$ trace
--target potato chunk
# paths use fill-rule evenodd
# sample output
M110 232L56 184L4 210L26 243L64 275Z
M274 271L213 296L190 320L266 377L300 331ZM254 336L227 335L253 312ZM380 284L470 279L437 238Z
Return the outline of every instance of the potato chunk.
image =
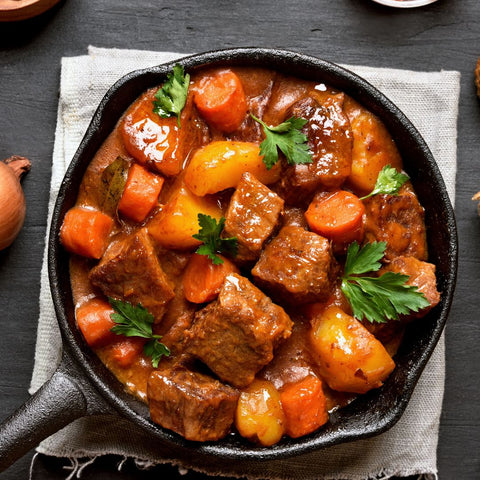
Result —
M374 388L378 388L393 370L396 365L382 344L355 318L345 313L336 306L332 306L327 308L311 321L313 326L310 335L311 345L322 375L330 388L343 392L364 393Z
M218 220L221 218L222 214L221 210L215 202L208 198L199 197L191 193L185 186L181 185L175 193L170 198L168 202L163 208L147 225L148 231L158 244L166 248L181 250L189 249L198 246L201 242L194 238L192 235L199 233L199 228L198 214L201 213L212 217Z
M379 173L384 166L390 165L400 171L402 170L402 159L393 140L382 121L372 113L366 110L349 97L345 99L344 108L350 122L354 140L353 145L351 172L348 181L355 193L365 195L373 190Z
M259 147L256 143L233 141L215 141L196 151L186 169L185 176L185 183L192 193L199 196L215 193L226 189L236 187L245 172L249 172L264 184L271 184L279 179L281 166L280 162L268 171L262 159Z
M238 401L235 416L235 425L241 435L252 440L257 440L262 446L270 446L278 442L284 434L285 429L284 427L285 419L280 400L280 395L271 382L264 380L253 380L255 381L243 390Z

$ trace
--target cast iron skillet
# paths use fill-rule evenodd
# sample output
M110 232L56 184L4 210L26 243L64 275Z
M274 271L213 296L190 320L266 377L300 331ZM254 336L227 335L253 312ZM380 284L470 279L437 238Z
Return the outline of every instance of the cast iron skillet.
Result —
M402 415L418 379L440 336L446 321L455 286L457 263L457 240L454 214L439 170L431 153L419 133L399 109L366 81L337 65L312 57L288 51L254 48L242 48L205 53L178 60L188 73L207 65L248 65L266 67L328 84L350 95L383 120L396 142L420 200L426 210L430 260L437 266L438 288L442 295L441 302L423 319L410 325L401 347L395 358L397 366L382 388L371 391L332 415L328 424L313 434L295 440L286 439L269 448L255 446L235 434L215 443L192 443L150 421L147 406L125 392L122 386L103 365L87 346L76 327L68 271L68 255L59 244L59 230L66 211L73 206L83 174L93 156L127 107L146 89L161 84L173 67L172 63L132 72L117 82L103 98L69 167L59 192L53 215L48 246L49 275L52 295L64 345L63 359L52 379L0 427L0 468L4 469L42 440L75 419L86 415L116 412L140 427L174 451L178 460L187 459L191 463L209 461L279 459L336 444L376 435L392 427Z

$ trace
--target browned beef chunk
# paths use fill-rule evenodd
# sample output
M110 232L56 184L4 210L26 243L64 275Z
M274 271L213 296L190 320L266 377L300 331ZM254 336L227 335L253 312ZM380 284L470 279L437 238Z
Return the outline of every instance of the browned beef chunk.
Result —
M182 282L179 282L175 289L175 297L171 300L167 306L166 311L160 323L154 326L154 333L162 336L162 341L170 350L172 356L176 356L183 352L184 346L184 338L185 332L192 324L196 309L195 305L187 301L184 296Z
M191 253L183 253L170 251L159 247L157 254L161 267L174 286L174 298L167 304L165 312L160 323L155 325L155 333L163 336L161 341L171 350L172 356L177 356L183 349L183 341L184 331L191 326L196 308L193 304L187 301L184 295L182 276L184 270L191 256Z
M247 111L258 118L262 118L271 97L275 76L271 71L261 69L241 68L235 68L235 72L241 80L245 93L247 104ZM248 113L242 123L236 130L228 134L228 140L260 143L263 138L263 131L261 125L254 120ZM225 133L214 128L210 124L211 141L220 140L225 140ZM192 79L196 78L192 75Z
M316 363L310 358L308 337L311 327L309 321L302 316L294 318L294 323L291 336L279 346L275 353L274 359L260 372L258 376L272 382L276 389L280 390L285 384L298 382L311 374L316 375L313 366Z
M387 242L384 260L388 262L399 256L412 256L421 260L427 260L426 230L424 220L424 210L414 193L402 187L399 195L374 195L365 201L366 212L365 231L365 242L383 241Z
M305 213L304 209L296 207L286 207L284 213L282 220L282 226L286 226L288 225L301 227L308 230L308 224L304 213Z
M296 102L306 96L309 90L311 90L311 82L296 78L293 82L291 77L277 73L275 79L270 100L264 113L263 120L269 125L277 125L284 121L287 116L289 108Z
M244 173L230 201L226 216L224 235L228 237L237 237L239 249L236 259L241 262L256 260L259 256L265 240L271 235L278 223L279 218L283 211L284 201L276 194L249 173Z
M179 131L179 144L177 148L178 157L183 159L187 158L194 151L204 145L208 144L211 140L211 133L209 127L199 114L194 105L193 95L188 95L185 106L182 111L181 119L182 127Z
M154 315L156 322L161 320L165 312L167 304L174 296L174 286L167 277L160 265L149 236L144 229L127 236L123 236L111 243L98 265L91 270L89 277L91 283L102 290L105 295L131 303L135 305L139 303Z
M168 367L163 365L160 370L153 371L148 382L148 400L151 418L154 422L183 436L188 440L199 441L213 441L221 438L228 434L234 419L234 414L239 394L237 390L203 374L190 371L181 366Z
M207 365L220 379L240 388L250 384L259 370L272 360L274 348L291 333L291 320L282 308L276 305L247 279L237 274L227 276L217 299L196 313L192 328L185 333L186 343L185 351L194 355Z
M180 278L187 265L191 255L190 253L186 253L169 250L165 248L159 247L157 244L156 249L156 254L163 270L168 277L175 283L181 283ZM156 243L152 239L152 244Z
M291 108L286 118L294 116L309 120L302 130L308 138L308 144L312 154L312 163L288 166L277 188L278 192L289 204L298 205L308 202L316 190L321 186L329 188L338 187L342 185L351 172L353 138L350 129L350 123L343 111L344 94L336 94L323 99L322 105L312 97L307 97L295 103Z
M383 345L392 358L397 352L403 338L406 324L396 320L390 320L384 323L372 323L365 319L362 323L366 329L376 337Z
M383 343L390 355L394 355L400 345L405 327L405 323L412 320L423 316L440 301L440 295L436 287L435 265L417 259L413 257L397 257L379 271L380 275L388 271L404 274L410 277L406 284L416 286L420 292L424 294L430 305L417 313L413 312L409 315L405 315L401 317L401 321L391 320L384 323L372 323L365 321L364 326L379 340Z
M252 114L258 118L262 118L266 107L270 99L274 82L274 76L269 72L265 70L260 70L256 71L248 69L246 70L238 70L238 74L242 80L247 99L248 112ZM263 131L260 124L255 121L251 116L247 114L240 128L228 137L232 140L254 142L260 143L263 139ZM247 81L243 81L245 76Z
M331 249L328 240L314 233L297 226L287 226L282 228L276 237L266 246L252 272L256 282L276 300L293 305L319 301L326 301L333 290L336 271L336 263L331 253Z
M407 257L404 256L396 258L380 270L380 274L389 271L410 276L407 285L412 285L417 287L419 291L423 293L431 305L412 316L416 317L424 316L428 311L439 303L440 299L440 294L437 289L436 282L436 277L435 273L436 269L435 265L417 259L413 257Z

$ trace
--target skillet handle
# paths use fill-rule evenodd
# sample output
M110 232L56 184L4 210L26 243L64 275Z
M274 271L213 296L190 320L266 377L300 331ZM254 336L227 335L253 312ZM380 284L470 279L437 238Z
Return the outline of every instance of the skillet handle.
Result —
M0 425L0 472L2 472L44 439L56 432L74 420L86 415L94 413L106 413L110 408L100 400L98 395L93 395L92 403L92 387L76 380L74 376L77 372L77 368L65 353L62 361L53 376L23 405Z

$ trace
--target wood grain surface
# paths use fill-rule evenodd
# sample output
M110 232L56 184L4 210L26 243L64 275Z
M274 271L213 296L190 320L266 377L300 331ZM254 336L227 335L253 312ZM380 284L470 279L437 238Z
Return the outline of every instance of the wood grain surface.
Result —
M0 421L26 400L33 365L38 306L40 272L45 238L51 162L55 130L61 57L85 54L88 45L186 52L196 52L234 46L257 46L286 48L317 56L333 62L430 71L445 69L460 71L462 75L458 138L458 159L456 211L460 242L460 267L455 299L446 330L446 385L438 449L439 479L480 479L480 351L478 344L480 333L478 282L480 278L480 222L471 196L480 189L480 103L476 96L473 73L480 51L480 2L476 0L442 0L418 9L394 9L366 0L241 1L219 0L144 0L137 2L122 0L63 0L46 13L26 21L0 24L0 159L16 154L31 158L32 169L23 182L28 207L25 225L14 245L0 253ZM121 473L117 473L118 459L108 458L83 470L82 479L180 478L175 469L158 469L142 475L129 462ZM35 462L32 478L36 480L64 478L68 475L61 462L41 457ZM1 479L28 479L32 452L1 475ZM184 480L207 477L187 475Z

